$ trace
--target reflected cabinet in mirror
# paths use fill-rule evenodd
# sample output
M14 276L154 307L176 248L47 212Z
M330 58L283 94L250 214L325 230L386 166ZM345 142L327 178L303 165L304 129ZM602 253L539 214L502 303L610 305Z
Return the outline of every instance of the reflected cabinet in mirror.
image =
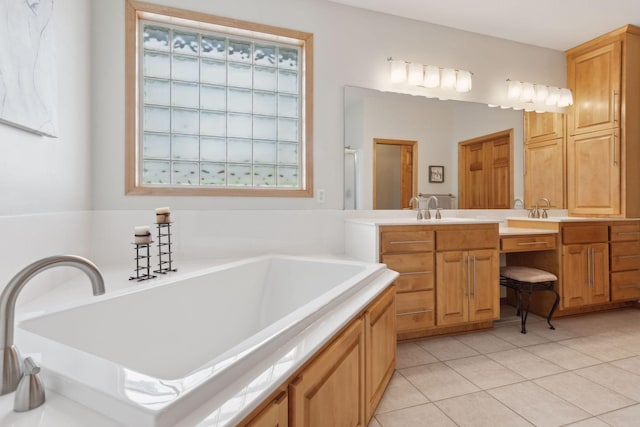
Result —
M523 112L488 107L484 104L458 101L447 101L354 87L345 87L345 130L344 181L345 209L389 209L408 208L407 187L412 195L442 195L440 204L445 208L509 208L515 197L523 198L523 127ZM460 179L466 179L465 170L458 165L468 162L468 171L483 178L483 195L477 196L473 187L465 192L472 195L473 205L460 198ZM499 140L494 146L486 146L480 162L471 158L466 160L459 158L459 147L474 145L473 140L497 136ZM403 156L400 147L383 147L376 149L376 141L415 141L411 163L407 163L409 154L406 148ZM441 166L445 172L443 181L430 182L429 165ZM507 194L498 202L489 199L488 194ZM401 173L411 164L411 175ZM381 195L381 189L389 189L390 195ZM503 145L505 134L509 144ZM487 202L477 203L481 197ZM427 200L422 198L423 209ZM377 201L385 200L384 205Z

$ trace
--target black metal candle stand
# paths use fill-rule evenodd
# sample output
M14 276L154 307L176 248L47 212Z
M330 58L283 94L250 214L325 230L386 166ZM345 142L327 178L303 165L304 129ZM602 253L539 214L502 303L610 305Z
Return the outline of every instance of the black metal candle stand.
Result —
M167 222L163 223L157 223L158 253L158 269L153 271L155 273L164 274L177 271L173 266L171 243L171 226L172 222Z
M150 251L149 253L150 244L154 242L152 240L148 243L132 243L135 247L136 255L135 259L136 263L136 267L134 271L135 275L130 276L129 280L133 280L142 281L150 279L157 277L151 273L150 260Z

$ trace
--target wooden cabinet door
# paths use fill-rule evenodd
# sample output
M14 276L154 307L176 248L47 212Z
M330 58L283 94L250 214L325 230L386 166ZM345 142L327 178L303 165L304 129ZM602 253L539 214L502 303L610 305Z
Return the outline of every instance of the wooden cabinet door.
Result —
M363 323L362 319L357 319L328 347L317 357L289 387L290 411L290 422L293 427L320 427L329 426L362 427L367 425L365 420L364 373L364 340Z
M609 260L608 245L607 243L591 244L589 248L591 252L590 264L592 269L591 276L591 288L589 300L589 303L593 304L600 303L605 303L610 301Z
M524 145L525 159L524 190L524 201L526 209L535 207L536 201L541 198L549 198L552 208L564 208L564 185L565 181L564 172L564 139L561 138L528 144Z
M453 251L451 252L441 252L436 254L436 305L437 325L439 326L462 323L468 321L469 317L468 308L468 302L471 283L470 270L470 265L471 261L467 252L463 251Z
M471 277L470 280L469 317L469 321L481 321L497 319L500 317L499 311L500 302L499 287L499 255L497 250L477 250L469 252Z
M561 294L561 302L562 308L577 307L588 304L589 298L589 286L587 273L589 269L587 255L588 245L565 245L562 249L562 258L563 278Z
M365 336L366 350L365 373L365 409L367 422L373 415L374 410L377 406L395 369L397 344L396 333L395 290L392 286L365 312Z
M620 126L620 98L622 53L622 46L620 40L604 46L581 54L567 57L567 85L573 91L574 105L568 108L568 129L570 135L574 135L614 128Z
M574 215L589 214L615 215L620 213L621 203L621 180L619 131L615 130L576 135L569 138L567 150L567 196L569 213Z
M288 427L288 399L286 391L282 391L270 404L248 423L247 422L246 427Z
M525 144L527 144L556 139L564 137L564 114L551 112L540 113L532 112L525 112L524 115L525 137Z

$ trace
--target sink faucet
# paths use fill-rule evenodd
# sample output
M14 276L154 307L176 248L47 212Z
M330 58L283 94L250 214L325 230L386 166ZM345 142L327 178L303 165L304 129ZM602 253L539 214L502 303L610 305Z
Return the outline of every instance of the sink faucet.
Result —
M436 219L441 219L441 215L440 210L438 207L438 200L436 196L432 195L427 200L427 205L426 214L424 215L425 219L431 219L431 216L429 208L431 200L435 201L436 215Z
M514 201L513 205L513 209L516 209L519 204L523 209L524 207L524 202L522 198L515 198Z
M419 220L423 219L423 215L421 209L420 211L419 201L418 197L414 196L409 200L409 208L412 208L413 210L417 210L417 219Z
M536 201L536 203L535 208L533 212L533 217L536 218L540 218L540 217L544 218L548 218L548 214L547 212L550 208L550 203L549 199L545 198L541 198ZM546 203L546 209L543 209L542 215L540 214L539 207L539 202L542 201Z
M101 295L105 293L104 282L102 275L95 264L85 258L72 255L58 255L44 258L34 262L21 270L10 281L0 295L0 334L1 352L3 359L0 365L0 377L2 381L0 389L0 396L16 390L19 381L22 375L22 362L17 348L14 343L15 308L17 297L26 284L35 276L43 271L56 266L71 266L82 270L90 279L94 295Z

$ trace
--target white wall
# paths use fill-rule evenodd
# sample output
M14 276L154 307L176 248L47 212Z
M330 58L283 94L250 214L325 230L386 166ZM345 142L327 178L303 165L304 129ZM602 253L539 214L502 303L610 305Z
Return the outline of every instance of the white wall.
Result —
M55 139L42 137L0 123L0 178L0 215L4 215L90 209L91 200L90 152L91 148L90 117L90 3L85 0L59 0L54 3L54 19L56 32L59 138Z
M323 0L244 0L205 2L198 0L154 0L155 3L305 31L314 33L314 160L314 188L326 190L326 203L320 204L311 199L195 197L166 198L124 195L124 0L92 0L92 63L94 72L92 81L93 159L94 172L93 205L94 209L147 209L162 205L170 205L178 209L341 209L343 204L343 86L350 85L386 90L393 89L388 81L388 57L474 71L474 87L470 93L456 95L456 99L484 102L493 102L505 93L505 78L510 78L563 86L565 77L564 56L562 52L530 46L336 4Z

